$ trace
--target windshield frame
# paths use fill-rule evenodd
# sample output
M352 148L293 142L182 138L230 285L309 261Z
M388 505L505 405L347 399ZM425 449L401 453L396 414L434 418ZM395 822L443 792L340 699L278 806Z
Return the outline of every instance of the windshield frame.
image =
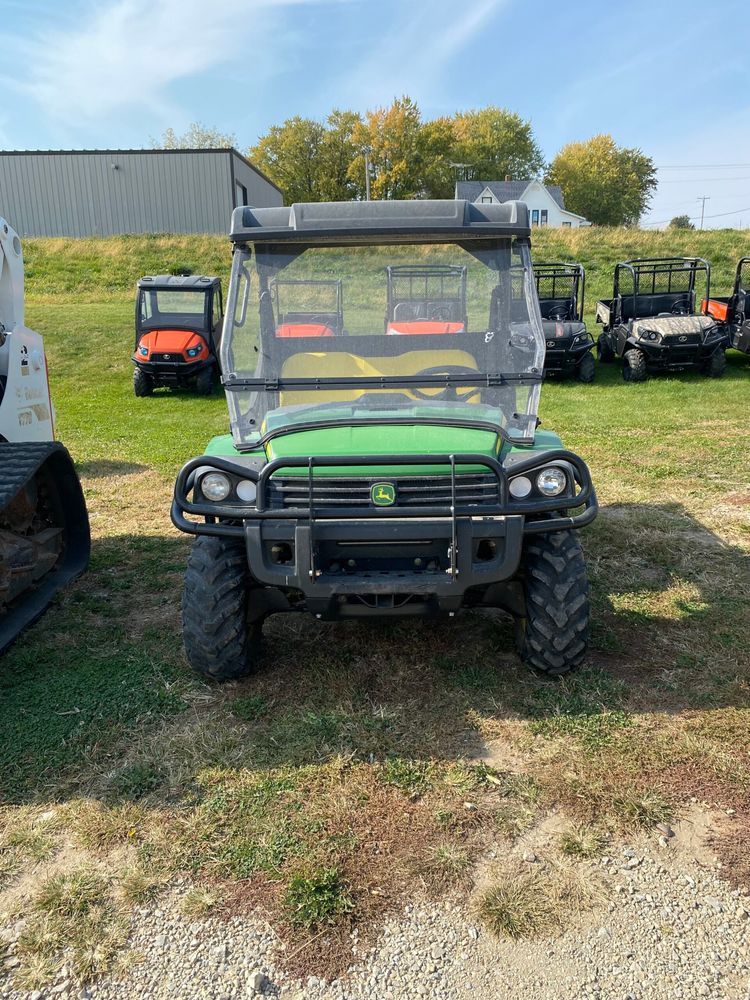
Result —
M317 248L341 248L369 246L395 246L453 245L471 253L494 247L510 251L517 250L522 262L497 272L511 275L514 271L523 273L522 292L535 349L541 352L541 362L527 371L493 371L398 375L336 375L283 377L280 370L259 374L259 365L253 376L236 372L232 350L238 314L242 327L250 309L259 305L251 290L258 271L253 241L234 243L232 268L227 298L221 347L222 381L227 394L233 435L237 447L256 447L265 437L261 427L246 435L237 432L242 416L237 398L242 393L277 393L287 390L310 390L309 424L349 425L354 418L351 407L341 406L341 418L333 417L329 411L317 421L313 409L332 405L327 402L314 402L315 390L332 389L423 389L457 386L472 388L507 386L529 386L529 393L525 410L535 426L539 402L539 390L543 378L544 334L532 266L530 238L524 235L502 236L492 235L451 237L442 233L430 238L415 234L397 237L391 234L378 239L338 239L322 238L285 241L279 251L293 258ZM419 340L426 355L431 347L445 347L444 336L429 334ZM421 423L431 418L427 415L400 417L394 412L393 423ZM263 357L263 317L259 334L258 361ZM469 419L467 423L486 427L487 421L479 416L476 421ZM520 437L524 442L533 441L533 428ZM267 254L268 244L259 242L258 248ZM243 302L237 301L244 286ZM395 356L400 353L394 344L392 349ZM283 267L276 272L277 277L283 274ZM360 342L360 334L351 338ZM428 344L432 339L441 343ZM441 422L451 422L445 416ZM383 340L402 340L397 337Z

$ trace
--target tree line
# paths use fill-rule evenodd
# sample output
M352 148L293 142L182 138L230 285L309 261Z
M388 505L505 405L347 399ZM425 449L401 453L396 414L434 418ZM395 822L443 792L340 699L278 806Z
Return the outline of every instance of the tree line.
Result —
M561 187L567 209L599 225L636 225L649 204L657 183L654 162L639 149L618 146L611 135L601 134L584 141L568 143L547 164L529 122L510 110L492 106L433 119L424 119L416 102L407 96L395 99L390 106L364 112L335 109L322 121L296 116L270 128L247 152L253 163L281 188L286 202L364 199L366 195L366 162L369 162L371 197L375 199L452 198L456 179L492 181L540 179ZM237 146L236 137L195 123L182 136L169 129L152 144L166 148L184 147Z

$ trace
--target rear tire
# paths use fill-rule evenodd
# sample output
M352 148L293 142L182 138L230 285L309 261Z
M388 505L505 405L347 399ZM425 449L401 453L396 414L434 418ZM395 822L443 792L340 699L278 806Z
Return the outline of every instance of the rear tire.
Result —
M578 381L585 384L589 384L594 381L596 369L593 356L589 350L582 358L576 368L575 372L575 376Z
M646 380L647 376L647 362L645 354L642 351L632 348L626 351L623 360L623 379L627 382L642 382Z
M210 536L198 536L194 541L188 560L184 581L182 609L183 642L187 658L192 668L204 677L217 681L225 681L246 676L256 669L262 635L262 619L249 623L249 611L253 590L244 543L240 540Z
M150 375L138 368L133 371L133 382L134 392L136 397L143 397L151 395L154 390L154 380Z
M213 391L213 368L207 368L200 371L196 377L195 387L198 394L204 396L210 396Z
M703 373L712 378L718 378L722 377L725 371L727 362L724 349L717 349L702 366Z
M526 611L526 617L518 623L517 642L522 661L535 670L551 676L561 676L580 666L587 650L589 627L589 587L584 557L576 532L567 530L531 536L524 549L523 577Z
M606 337L602 334L597 338L596 350L598 360L603 363L610 363L614 361L615 357L614 353Z

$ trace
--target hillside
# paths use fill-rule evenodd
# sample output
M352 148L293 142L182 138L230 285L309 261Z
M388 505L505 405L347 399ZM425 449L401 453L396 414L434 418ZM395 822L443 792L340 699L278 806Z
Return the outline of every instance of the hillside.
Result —
M226 282L230 265L230 243L223 236L127 236L103 239L29 239L24 242L28 295L37 301L50 296L71 300L82 296L85 301L119 298L130 294L138 277L147 273L163 273L183 266L199 272L219 275ZM579 260L587 271L587 312L593 320L595 299L611 295L612 270L617 261L639 256L693 255L706 257L712 265L712 283L716 293L725 294L731 284L737 258L750 253L750 232L733 230L652 232L634 229L591 228L566 230L540 229L533 233L534 258L538 260Z

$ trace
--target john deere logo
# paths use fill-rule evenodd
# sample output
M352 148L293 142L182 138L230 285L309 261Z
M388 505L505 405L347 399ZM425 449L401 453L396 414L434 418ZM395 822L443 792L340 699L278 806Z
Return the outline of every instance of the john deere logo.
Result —
M396 496L395 486L392 483L375 483L371 488L371 499L374 505L379 506L389 506L394 504Z

